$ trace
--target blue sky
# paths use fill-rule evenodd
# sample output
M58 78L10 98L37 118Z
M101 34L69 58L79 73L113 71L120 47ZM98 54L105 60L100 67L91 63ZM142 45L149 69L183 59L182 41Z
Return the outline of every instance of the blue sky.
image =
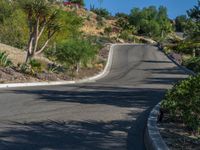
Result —
M170 18L174 18L179 15L184 14L186 14L186 10L190 9L191 8L195 5L197 4L197 0L103 0L103 1L100 5L99 0L85 0L86 6L89 10L90 6L90 5L94 5L96 7L100 7L108 9L112 14L115 14L117 12L122 12L129 13L130 11L133 7L137 7L141 8L146 7L152 5L158 6L162 5L167 7L168 9L168 14Z

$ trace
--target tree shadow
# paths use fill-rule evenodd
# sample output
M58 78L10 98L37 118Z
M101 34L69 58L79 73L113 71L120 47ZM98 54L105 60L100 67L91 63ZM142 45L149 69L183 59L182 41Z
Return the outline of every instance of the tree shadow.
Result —
M30 122L12 122L8 123L10 127L0 132L0 149L5 150L13 149L18 150L36 150L40 149L70 150L112 150L114 149L119 150L126 149L130 150L134 149L141 150L145 149L143 141L143 134L146 123L146 119L152 107L162 99L166 89L152 89L124 87L104 86L81 84L72 86L71 87L79 89L79 91L70 90L66 90L66 86L62 86L57 90L53 89L45 90L29 89L31 90L15 90L14 92L18 94L28 94L37 95L37 99L33 101L60 102L70 103L91 104L101 104L122 107L139 109L144 108L143 113L134 111L127 115L129 119L110 121L107 122L103 121L71 121L67 122L63 121L54 121ZM11 138L13 140L3 140Z
M120 107L139 107L143 108L146 107L150 107L154 105L161 100L165 92L165 90L164 89L160 89L130 88L121 87L99 86L91 86L81 85L83 86L79 86L80 90L79 91L72 90L72 91L65 90L65 88L63 88L63 90L31 90L15 90L14 92L18 94L28 94L37 95L37 100L48 101L53 102L51 101L58 102L74 103L87 104L102 104Z
M156 68L144 69L142 70L150 72L153 74L157 74L161 75L165 74L176 75L181 75L186 74L184 71L179 69L180 68L175 67L173 68L162 68L164 69L160 68Z
M30 100L36 101L49 102L62 102L63 105L72 103L85 104L91 104L96 107L100 107L97 104L113 106L120 108L125 108L144 109L144 112L134 111L127 115L127 120L126 118L118 120L104 121L89 120L79 121L62 121L52 120L33 122L9 122L5 124L0 123L0 126L7 126L0 128L0 149L3 150L47 150L113 150L113 149L117 150L128 149L144 150L143 134L149 112L160 100L162 100L166 90L166 88L156 88L156 84L168 85L177 82L180 78L179 74L183 74L180 70L175 67L174 68L162 69L155 68L143 69L143 71L150 72L153 74L158 74L158 77L152 75L143 80L144 84L148 84L150 88L145 88L146 86L140 88L135 85L131 86L136 82L131 80L135 76L131 76L132 72L130 74L131 79L124 82L123 86L119 85L117 81L111 82L113 81L102 80L97 83L91 84L87 84L67 85L50 87L37 89L37 87L23 88L16 90L9 90L13 94L24 94L38 98ZM171 76L163 76L163 74L168 74ZM167 63L165 62L157 62L160 63Z
M165 63L163 64L167 63L171 63L171 61L161 61L149 60L145 60L142 62L149 63Z
M145 118L148 114L148 110L134 120L118 120L106 122L98 121L71 121L67 122L61 121L54 121L50 120L38 122L23 122L25 123L17 122L7 122L7 124L0 133L0 149L3 150L114 150L112 149L119 150L126 149L130 150L134 149L141 150L145 149L143 142L143 134L145 123L142 123L147 119ZM137 133L136 130L142 131ZM132 113L128 115L133 115Z

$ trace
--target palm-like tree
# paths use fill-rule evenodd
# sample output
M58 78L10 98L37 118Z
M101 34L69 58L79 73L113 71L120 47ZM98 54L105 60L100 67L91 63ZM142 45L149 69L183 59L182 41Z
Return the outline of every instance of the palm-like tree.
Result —
M51 6L48 0L20 0L19 3L24 12L27 14L27 20L29 28L29 38L27 46L27 53L26 62L27 62L35 55L40 54L46 47L51 39L60 28L60 26L58 22L57 23L58 13L60 11L58 11ZM43 43L39 42L40 40L42 36L44 41ZM45 37L42 35L46 35ZM39 44L39 43L40 43L40 47Z

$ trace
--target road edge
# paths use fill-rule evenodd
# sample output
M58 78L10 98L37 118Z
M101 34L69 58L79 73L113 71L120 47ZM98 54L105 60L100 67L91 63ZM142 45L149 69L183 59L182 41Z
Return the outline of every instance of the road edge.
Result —
M145 146L147 150L169 150L168 146L166 144L160 134L159 130L157 126L157 120L159 113L160 108L160 104L161 102L157 104L151 111L149 116L147 120L147 124L145 130L144 136L144 140Z
M34 82L18 83L12 83L0 84L0 89L4 88L8 88L25 87L29 87L40 86L44 86L61 85L67 85L80 83L93 82L102 78L108 74L110 70L112 62L114 47L114 46L118 44L110 44L110 48L108 56L108 59L105 67L103 71L96 75L92 77L87 78L79 80L65 81L66 80L61 81L39 82Z
M145 146L147 150L169 150L168 146L166 144L163 139L157 126L157 120L159 115L160 109L160 105L162 101L161 101L152 109L148 117L147 122L146 129L145 127L144 140ZM159 50L165 54L168 59L170 60L177 66L184 71L190 75L196 75L196 73L189 69L183 66L178 63L170 56L165 53L164 52L163 49L158 47Z
M3 89L8 88L25 87L31 87L40 86L44 86L61 85L66 85L82 83L95 82L100 79L106 76L110 71L112 63L114 48L115 46L120 45L144 45L146 44L142 44L136 43L138 44L130 43L118 43L112 44L108 43L110 44L110 48L108 56L108 59L105 67L103 71L96 75L92 77L87 78L79 80L65 81L66 80L61 81L39 82L34 82L18 83L10 83L0 84L0 89L5 88Z
M10 88L23 87L27 87L44 86L61 85L66 85L82 83L96 82L98 80L106 76L110 71L112 63L113 57L114 47L120 45L145 45L147 44L139 43L114 43L116 44L108 43L110 44L110 48L106 65L103 71L98 74L94 76L79 80L65 81L66 80L61 81L39 82L35 82L19 83L12 83L0 84L0 89L5 88Z

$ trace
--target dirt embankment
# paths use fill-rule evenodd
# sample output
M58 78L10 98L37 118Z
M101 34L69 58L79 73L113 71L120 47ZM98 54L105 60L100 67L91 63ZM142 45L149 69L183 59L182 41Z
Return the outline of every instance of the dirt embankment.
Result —
M29 74L22 73L17 66L19 64L23 64L26 57L26 52L22 50L3 44L0 43L0 52L6 52L6 55L7 53L9 59L13 62L14 66L15 67L1 67L0 65L0 83L16 83L23 82L21 83L28 82L33 82L52 81L71 80L76 80L81 79L95 75L102 71L103 69L108 56L109 50L109 45L106 46L99 51L98 58L100 60L102 60L102 62L98 64L98 63L92 66L93 67L84 68L80 69L79 73L78 74L70 72L71 71L58 72L60 73L50 72L44 71L39 73ZM41 61L46 64L52 64L53 62L42 56L37 56L36 59Z

